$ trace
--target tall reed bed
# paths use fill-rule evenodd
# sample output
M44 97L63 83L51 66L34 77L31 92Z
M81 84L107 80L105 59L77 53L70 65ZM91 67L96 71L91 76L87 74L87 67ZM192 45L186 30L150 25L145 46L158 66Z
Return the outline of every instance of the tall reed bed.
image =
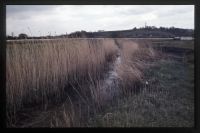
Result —
M7 106L8 119L15 127L16 125L12 120L13 118L15 122L15 113L30 106L32 107L40 105L44 107L56 102L55 111L42 110L45 115L41 114L37 119L33 120L33 123L42 121L43 117L47 120L44 123L51 127L86 125L84 123L89 118L91 112L101 111L105 105L109 104L109 100L117 99L112 91L122 90L122 94L119 92L121 96L125 96L124 94L131 94L130 92L140 89L138 85L143 81L143 72L147 67L145 62L154 58L155 54L149 43L145 41L140 41L129 39L83 39L75 38L77 39L61 38L63 39L49 40L39 40L19 41L9 42L7 46L6 61L7 68L6 76L7 80L6 84ZM104 82L108 80L104 75L106 70L109 70L110 62L114 62L117 56L120 56L121 62L115 66L113 71L117 74L116 80L111 83L115 84L109 86ZM71 99L73 95L77 95L77 97L80 101L75 102ZM59 108L58 103L62 103L63 107ZM31 123L21 122L26 125ZM26 115L31 118L30 113ZM65 98L69 100L64 102ZM78 105L73 104L78 102ZM33 108L32 111L36 111ZM50 126L48 122L48 121L50 121Z
M7 46L6 53L6 85L7 107L7 111L12 113L17 111L21 109L26 105L33 106L41 104L42 105L46 105L52 101L56 102L62 100L63 97L66 97L66 93L69 85L83 84L92 79L98 79L106 68L106 63L113 60L117 52L117 47L112 39L60 39L56 40L30 41L9 42ZM76 90L79 91L89 92L89 90Z
M152 60L155 56L156 54L151 46L151 43L148 41L144 41L146 40L141 41L129 39L122 39L124 40L118 39L117 41L120 46L119 46L121 49L121 54L122 62L119 66L117 70L117 71L119 75L121 88L124 93L126 93L130 94L130 92L136 93L138 92L140 87L139 87L143 81L143 74L145 69L148 68L146 62Z

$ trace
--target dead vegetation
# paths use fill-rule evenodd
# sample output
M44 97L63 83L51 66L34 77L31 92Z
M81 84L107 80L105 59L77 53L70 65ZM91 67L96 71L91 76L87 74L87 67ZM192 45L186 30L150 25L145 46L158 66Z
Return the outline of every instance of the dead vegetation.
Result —
M150 44L144 41L139 41L139 42L128 39L126 40L118 40L121 45L121 52L122 62L119 67L117 71L118 71L121 84L121 88L122 88L124 93L128 93L129 95L132 91L136 94L139 90L139 86L143 81L143 73L146 68L148 68L147 64L146 63L147 60L151 60L155 58L156 54L152 48Z
M27 45L26 42L19 44L7 44L7 51L6 64L7 68L6 71L6 75L7 83L6 81L7 110L9 115L13 116L16 112L24 107L29 107L37 105L41 105L45 107L50 103L54 102L56 103L62 100L63 97L66 97L66 92L72 93L67 89L71 86L80 85L89 82L91 78L94 79L98 79L106 68L108 62L113 60L116 53L117 48L113 40L109 39L82 39L78 40L74 39L66 39L68 40L60 39L62 40L50 41L46 41L42 43L38 43L30 42ZM83 90L76 90L82 92L89 92L88 88L82 88Z
M117 115L121 113L127 121L124 126L133 126L130 124L141 126L145 119L141 116L140 111L147 111L141 107L140 103L147 101L143 98L147 95L151 97L152 92L154 92L153 83L149 92L146 91L149 83L146 78L146 70L155 65L154 61L162 56L162 53L153 50L150 40L118 39L75 39L71 38L63 39L39 41L19 42L13 42L7 45L7 58L6 62L7 68L6 76L7 80L6 86L7 98L7 122L9 127L77 127L100 126L120 126L121 116L117 117L112 116ZM117 113L107 113L100 118L101 123L91 118L99 119L97 114L104 112L108 109L114 109L114 105L119 104L120 100L125 98L125 100L132 100L135 105L134 110ZM155 98L151 98L153 103L161 105ZM120 57L120 61L117 65L115 61ZM111 71L114 78L108 76ZM137 98L138 92L146 92L141 94ZM157 90L156 96L162 93ZM125 105L120 104L120 108L124 108ZM152 105L144 103L145 107ZM112 121L110 121L110 117L113 117ZM127 99L126 96L132 96ZM133 108L131 106L126 109ZM115 65L115 67L109 67Z

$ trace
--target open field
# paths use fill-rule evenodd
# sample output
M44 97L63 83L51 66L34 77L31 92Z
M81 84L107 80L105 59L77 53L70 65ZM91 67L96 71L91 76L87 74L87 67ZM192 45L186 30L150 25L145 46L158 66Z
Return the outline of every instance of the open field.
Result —
M102 38L94 39L71 39L42 40L38 41L12 41L8 42L6 53L6 68L7 116L8 120L7 123L9 127L107 127L186 127L190 127L194 126L194 64L193 41L175 41L171 40L118 38L114 39L110 38L106 39Z

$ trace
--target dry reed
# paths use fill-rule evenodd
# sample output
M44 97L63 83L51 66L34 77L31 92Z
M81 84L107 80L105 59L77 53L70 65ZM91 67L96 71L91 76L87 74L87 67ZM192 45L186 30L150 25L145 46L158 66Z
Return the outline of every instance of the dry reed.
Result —
M32 106L40 104L45 105L52 101L59 101L65 94L67 90L66 86L70 84L71 85L78 83L86 83L86 80L89 80L89 76L94 79L98 78L105 69L107 62L112 60L116 53L117 47L112 39L59 39L57 40L48 40L36 42L35 41L23 42L13 42L7 45L6 56L6 64L7 68L6 71L6 78L7 80L6 85L7 107L7 112L14 112L26 105Z
M155 57L155 53L154 53L153 49L150 44L144 41L137 41L129 39L125 39L122 41L123 40L118 40L119 45L120 43L121 51L122 62L117 69L121 83L121 88L124 93L128 93L133 92L135 93L139 91L139 86L143 80L143 73L145 69L147 67L145 62Z
M108 69L108 63L113 61L120 52L121 62L116 69L119 77L120 87L124 93L128 93L132 90L137 89L138 82L142 82L143 75L143 71L145 68L145 61L154 57L155 54L152 48L145 42L132 41L131 39L119 39L115 40L111 39L69 39L62 38L64 39L50 40L20 41L11 42L7 45L6 56L6 63L7 67L6 72L6 76L7 80L6 85L7 107L7 111L9 115L9 118L12 118L14 113L19 110L29 106L43 105L44 107L53 102L59 103L64 98L69 98L71 102L69 95L73 91L78 94L79 98L84 102L89 100L88 97L93 98L89 101L94 103L95 107L101 106L101 102L105 100L104 96L101 95L103 90L102 85L104 81L102 78L104 71ZM54 113L49 113L50 126L55 127L63 125L73 126L78 124L74 120L76 115L74 110L69 111L68 105L67 107L63 107L61 113L57 113L57 111L53 111ZM58 118L59 114L61 114L62 118ZM72 107L74 105L70 102ZM13 119L7 119L11 121Z

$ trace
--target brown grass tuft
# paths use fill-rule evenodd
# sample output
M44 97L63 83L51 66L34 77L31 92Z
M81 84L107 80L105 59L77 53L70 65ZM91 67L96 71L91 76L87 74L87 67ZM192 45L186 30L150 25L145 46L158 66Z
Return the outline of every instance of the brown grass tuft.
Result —
M143 72L147 66L146 65L146 61L154 58L155 54L152 47L148 44L145 42L139 42L134 40L127 39L129 40L122 40L124 41L119 40L121 47L122 62L118 68L118 72L120 79L122 87L121 87L124 93L130 93L130 91L137 92L139 91L139 85L142 81L143 83Z
M6 78L7 80L6 85L7 107L8 111L14 112L27 105L32 106L41 104L44 105L50 103L52 100L57 102L64 97L67 90L66 86L70 84L71 85L86 83L89 79L89 75L93 79L97 79L101 74L104 70L107 62L112 60L116 53L117 48L113 40L109 39L62 39L58 40L47 40L36 42L20 42L20 44L16 42L7 45L6 56L6 67L7 65L6 74ZM87 92L90 90L83 90ZM83 91L82 89L77 91Z

